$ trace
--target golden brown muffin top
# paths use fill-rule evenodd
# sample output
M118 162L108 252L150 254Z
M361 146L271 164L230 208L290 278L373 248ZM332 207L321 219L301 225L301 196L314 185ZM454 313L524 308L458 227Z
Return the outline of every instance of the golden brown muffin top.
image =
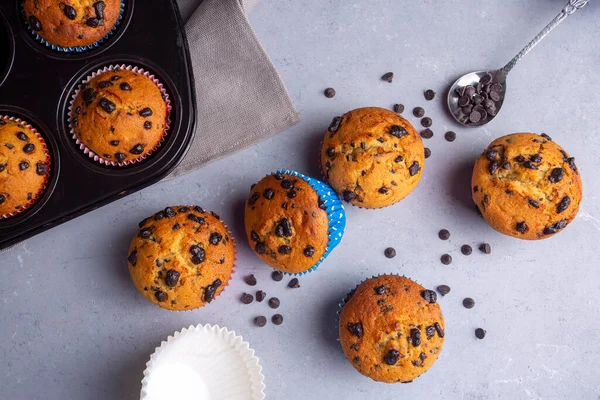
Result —
M50 160L45 143L26 124L8 119L0 119L0 216L21 211L29 204L35 201L39 197L50 175Z
M137 159L153 151L159 144L164 134L168 114L167 105L158 86L148 77L139 72L118 68L111 71L104 72L96 76L83 86L74 101L71 113L71 127L84 145L106 161L122 164Z
M339 333L341 345L346 356L351 363L360 373L377 381L390 383L411 381L429 369L440 355L444 340L444 323L441 309L436 302L437 296L435 292L427 290L410 279L394 275L385 275L369 279L360 284L347 300L340 313L339 324Z
M261 260L274 268L285 272L296 273L307 271L317 263L325 253L328 243L328 217L316 191L303 179L293 175L277 173L264 178L253 187L245 207L245 227L249 243Z
M166 208L141 222L139 231L131 243L128 259L130 274L137 289L145 298L165 309L182 311L201 307L211 302L227 285L233 271L235 259L235 244L228 229L220 220L219 216L211 212L206 212L198 206L180 206Z
M374 107L354 109L341 117L335 117L325 135L322 147L321 162L327 181L344 200L354 205L366 208L382 208L393 204L403 199L416 187L421 177L424 163L424 148L419 134L411 124L398 114L386 109Z
M86 0L23 0L23 6L28 24L34 31L51 44L63 47L83 47L96 43L112 30L116 23L120 14L121 0L104 0L100 1Z
M582 197L582 182L574 160L564 149L554 142L546 135L542 136L531 133L515 133L494 140L478 159L475 165L472 181L472 192L473 198L487 222L498 231L518 238L532 240L546 238L560 231L576 217Z

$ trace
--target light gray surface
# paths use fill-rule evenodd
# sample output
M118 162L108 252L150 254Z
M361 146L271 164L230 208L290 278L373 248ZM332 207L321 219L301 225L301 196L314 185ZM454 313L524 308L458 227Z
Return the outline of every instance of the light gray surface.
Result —
M268 399L600 399L600 315L596 300L599 288L600 188L597 171L600 148L597 117L600 106L600 4L594 0L553 32L510 76L510 93L501 116L485 129L459 129L444 112L442 101L424 102L421 91L431 87L440 94L459 74L479 68L502 66L558 12L564 0L326 1L263 0L250 19L283 77L303 119L299 125L256 146L182 178L156 185L41 235L0 256L3 273L0 283L0 399L136 399L145 362L160 341L180 328L199 323L220 324L237 331L255 347L265 371ZM434 153L426 163L423 179L415 192L398 205L377 212L348 208L348 227L344 240L317 272L301 280L302 287L294 291L269 280L270 269L258 261L246 244L243 232L243 203L251 184L275 168L288 167L317 176L317 143L332 117L351 108L368 105L390 106L396 102L424 106L434 122L435 137L425 143ZM347 363L337 345L334 325L336 305L345 292L366 276L387 271L405 274L430 287L448 283L453 291L440 301L448 328L444 350L433 368L412 384L387 386L362 377ZM476 156L494 137L517 131L545 131L577 158L584 182L584 199L579 216L563 233L541 242L524 242L497 234L473 213L469 204L469 169ZM136 292L129 279L125 259L128 245L139 220L166 205L196 203L219 213L232 228L239 244L238 272L222 296L207 308L185 313L172 313L151 306ZM281 298L285 324L254 329L250 319L259 314L272 315L265 303L242 306L237 298L247 288L240 278L254 271L262 289ZM475 245L484 239L493 245L493 255L462 256L458 248L464 243ZM437 240L437 231L445 226L453 233L450 242ZM441 266L438 256L447 251L455 257L452 266ZM399 255L391 261L382 257L384 247L395 246ZM478 303L472 311L462 308L461 299L471 295ZM459 136L455 143L445 143L442 133L453 128ZM339 94L331 101L320 94L325 87L334 86ZM475 340L473 330L481 325L489 332L484 341ZM378 79L387 70L397 73L392 85Z

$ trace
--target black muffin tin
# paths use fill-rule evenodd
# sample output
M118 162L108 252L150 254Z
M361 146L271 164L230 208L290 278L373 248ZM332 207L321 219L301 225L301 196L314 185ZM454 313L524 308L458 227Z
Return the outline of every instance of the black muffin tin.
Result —
M55 51L36 40L27 29L22 17L20 0L0 0L0 115L9 115L21 118L37 129L46 141L52 157L51 176L43 196L28 209L12 218L0 219L0 250L8 247L39 233L155 183L168 174L183 159L194 133L196 109L193 76L188 46L176 0L125 0L125 9L121 23L113 35L98 48L80 53L67 53ZM83 153L70 134L67 120L68 104L77 85L91 73L103 67L117 64L127 64L140 67L152 73L164 86L171 101L171 125L167 136L161 147L142 162L124 167L103 166Z

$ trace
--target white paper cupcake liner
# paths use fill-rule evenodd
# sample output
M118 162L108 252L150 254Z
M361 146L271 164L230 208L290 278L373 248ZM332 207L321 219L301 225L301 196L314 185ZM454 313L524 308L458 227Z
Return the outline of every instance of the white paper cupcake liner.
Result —
M125 166L134 164L142 161L160 148L165 140L171 125L170 115L172 108L168 93L161 82L154 75L140 67L123 64L118 65L110 65L98 70L87 77L79 84L73 93L68 108L68 120L69 130L72 137L81 150L90 158L99 163L104 165L115 166ZM73 128L71 121L75 117L73 105L82 87L97 76L103 73L110 71L116 72L120 70L126 70L145 75L155 83L160 90L166 104L167 112L164 131L160 141L153 149L137 158L132 160L127 160L121 163L110 160L104 159L87 147L80 139Z
M14 211L9 213L0 215L0 220L13 217L24 212L36 203L44 193L46 191L51 171L52 161L48 147L46 142L39 132L33 126L19 118L0 114L0 119L2 120L13 121L24 126L33 132L40 141L46 157L46 164L48 167L48 172L45 176L45 179L41 190L19 210Z
M261 400L265 398L265 389L264 378L259 360L251 346L233 331L214 325L207 324L185 328L169 337L157 347L147 363L142 384L140 400L162 400L166 399L191 400Z

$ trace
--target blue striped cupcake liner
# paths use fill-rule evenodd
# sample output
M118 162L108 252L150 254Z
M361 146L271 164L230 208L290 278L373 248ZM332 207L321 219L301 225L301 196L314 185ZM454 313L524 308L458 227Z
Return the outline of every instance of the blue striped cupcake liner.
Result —
M84 46L68 47L64 47L52 44L47 41L36 32L30 25L24 9L24 2L21 0L21 9L22 15L28 30L36 40L54 51L66 53L82 53L97 48L111 37L122 22L125 9L125 0L121 0L119 15L114 25L108 33L98 41L92 44Z
M328 220L328 243L324 254L312 267L305 271L297 273L281 272L287 275L300 276L307 274L316 270L319 266L329 255L334 248L338 246L343 237L346 225L346 216L343 204L339 197L332 188L323 182L292 170L281 169L276 172L298 177L305 181L315 190L326 209Z

